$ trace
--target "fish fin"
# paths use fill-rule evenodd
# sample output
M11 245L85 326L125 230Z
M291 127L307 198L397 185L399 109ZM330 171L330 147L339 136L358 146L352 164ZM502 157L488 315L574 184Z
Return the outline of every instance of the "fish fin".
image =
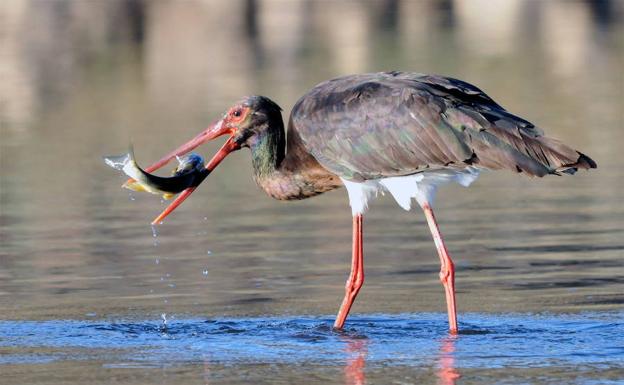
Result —
M140 182L134 181L126 181L122 186L122 188L125 188L133 191L140 192L149 192Z

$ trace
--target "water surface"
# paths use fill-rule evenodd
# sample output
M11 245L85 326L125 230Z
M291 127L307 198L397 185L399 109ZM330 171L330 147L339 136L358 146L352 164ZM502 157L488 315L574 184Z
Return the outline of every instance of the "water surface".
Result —
M587 313L572 316L497 314L465 314L462 318L460 335L447 335L444 315L427 313L387 315L379 314L353 317L344 331L331 330L332 317L278 317L152 320L82 321L0 321L0 348L4 351L0 363L4 368L3 380L24 380L20 365L45 365L61 368L64 362L73 362L72 373L63 373L58 377L77 375L84 378L80 371L94 366L94 361L99 366L91 376L110 370L130 369L142 370L147 379L158 378L168 373L177 376L181 372L195 383L218 384L239 383L250 370L255 382L271 384L289 382L362 384L366 382L409 383L526 383L541 378L543 383L584 384L588 383L617 384L624 374L624 338L612 339L624 332L623 312ZM48 376L30 372L25 379L33 383L48 383ZM115 378L118 382L132 383L136 381L129 372ZM390 381L384 376L392 372Z

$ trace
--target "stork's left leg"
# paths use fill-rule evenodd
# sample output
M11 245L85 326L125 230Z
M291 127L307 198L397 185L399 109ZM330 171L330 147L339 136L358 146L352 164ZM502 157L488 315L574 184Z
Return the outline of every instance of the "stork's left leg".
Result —
M440 278L445 290L449 323L449 328L451 333L457 333L458 329L457 324L455 297L455 287L454 283L455 274L454 265L449 255L436 221L432 208L427 202L422 207L426 217L441 263Z

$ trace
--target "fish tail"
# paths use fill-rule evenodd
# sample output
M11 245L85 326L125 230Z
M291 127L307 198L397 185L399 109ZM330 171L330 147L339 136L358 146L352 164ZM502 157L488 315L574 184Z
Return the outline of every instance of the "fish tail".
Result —
M146 173L139 167L135 159L133 147L134 146L130 145L127 154L116 156L110 156L104 157L105 163L111 167L120 170L133 179L132 181L125 183L122 187L137 191L145 191L147 189L139 190L139 184L135 184L135 182L140 182L144 181Z
M128 153L127 153L131 161L132 161L136 164L133 144L131 142L128 147Z
M119 170L123 170L124 168L128 163L129 162L133 160L131 156L132 155L128 153L126 154L115 156L107 156L103 157L104 162L109 166L115 169Z

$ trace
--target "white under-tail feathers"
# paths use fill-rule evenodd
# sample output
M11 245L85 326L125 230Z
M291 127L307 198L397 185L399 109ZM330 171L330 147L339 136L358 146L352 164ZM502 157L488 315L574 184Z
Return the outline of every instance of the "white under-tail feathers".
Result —
M433 206L435 195L439 186L447 183L454 182L466 187L476 180L481 170L476 167L468 167L463 169L446 169L432 170L406 176L390 177L360 182L351 181L341 178L347 190L353 215L362 214L367 210L369 201L380 193L384 194L387 190L402 208L409 211L412 206L412 199L416 200L418 204L422 207L426 204Z

